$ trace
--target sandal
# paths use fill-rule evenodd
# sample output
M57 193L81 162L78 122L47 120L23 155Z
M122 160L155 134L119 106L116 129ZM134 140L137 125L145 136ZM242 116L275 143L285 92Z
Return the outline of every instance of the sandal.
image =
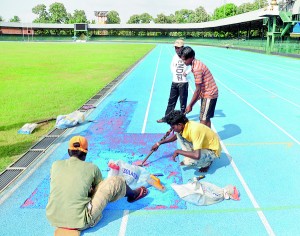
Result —
M135 190L140 192L139 193L135 198L127 198L127 201L131 203L132 203L140 199L145 197L148 193L148 189L145 187L143 186Z
M210 165L206 167L202 167L197 171L204 173L205 173L209 170L210 166Z
M230 195L230 199L236 200L240 200L239 195L239 193L236 187L234 185L233 190L233 194Z

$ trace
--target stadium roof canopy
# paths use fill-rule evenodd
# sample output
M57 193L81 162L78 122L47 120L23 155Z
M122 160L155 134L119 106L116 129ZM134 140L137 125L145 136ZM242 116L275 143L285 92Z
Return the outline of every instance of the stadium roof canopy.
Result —
M156 24L152 23L148 24L88 24L88 30L135 30L158 31L204 31L223 30L227 30L233 28L238 28L241 30L249 28L249 27L254 28L262 27L263 18L265 18L261 16L265 15L265 12L262 8L258 10L249 12L218 20L206 22L198 23L174 24ZM74 24L62 24L40 23L27 23L5 22L0 22L0 27L15 28L21 28L44 29L74 29Z

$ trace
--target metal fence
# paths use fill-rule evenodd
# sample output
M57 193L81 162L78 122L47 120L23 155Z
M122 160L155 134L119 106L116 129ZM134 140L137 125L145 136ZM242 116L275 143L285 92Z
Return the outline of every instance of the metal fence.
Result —
M265 53L266 51L266 38L260 39L234 39L212 38L186 38L185 40L186 44L205 45L215 46L236 49L242 49L251 51L255 51ZM140 43L138 42L157 43L171 43L177 39L177 37L162 37L164 36L156 37L146 37L115 36L95 36L89 38L88 41L95 42L133 42ZM282 40L278 38L275 42L273 53L277 54L281 54L294 55L298 57L300 54L300 42L299 38L292 39L286 40ZM72 42L75 40L70 36L39 36L29 37L2 35L0 35L0 41L25 41L23 42L31 41L36 42L41 41L47 42L55 41L68 42Z

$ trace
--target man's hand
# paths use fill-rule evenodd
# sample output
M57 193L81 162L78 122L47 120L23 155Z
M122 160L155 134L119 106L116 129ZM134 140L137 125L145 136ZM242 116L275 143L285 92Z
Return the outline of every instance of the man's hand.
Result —
M180 154L177 153L177 149L173 154L172 158L174 162L178 162L176 160L176 157Z
M91 186L88 194L88 197L92 197L94 194L95 189L93 188L95 187Z
M152 146L151 151L156 151L160 145L158 142Z
M189 105L186 107L185 114L187 114L192 111L192 107Z

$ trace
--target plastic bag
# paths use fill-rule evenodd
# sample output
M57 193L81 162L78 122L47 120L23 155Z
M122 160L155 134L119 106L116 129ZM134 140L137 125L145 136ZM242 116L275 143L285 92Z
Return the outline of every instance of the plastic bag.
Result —
M85 119L84 113L82 113L79 111L75 111L67 115L59 115L56 120L56 123L55 127L59 129L63 129L72 127L78 124L78 123L82 123L86 120Z
M108 177L117 175L122 176L125 178L126 182L130 188L134 189L143 186L148 186L148 182L147 182L150 177L150 174L145 168L129 164L121 160L114 161L110 160L108 164L110 168L109 172L108 173Z
M28 123L24 125L23 126L22 128L18 130L18 134L31 134L33 130L37 127L38 124L34 123Z
M217 186L208 182L198 181L193 181L186 184L179 185L175 183L170 186L175 190L179 197L186 201L196 205L209 205L217 203L223 201L224 199L228 199L239 200L239 194L235 186L229 185L223 188Z

